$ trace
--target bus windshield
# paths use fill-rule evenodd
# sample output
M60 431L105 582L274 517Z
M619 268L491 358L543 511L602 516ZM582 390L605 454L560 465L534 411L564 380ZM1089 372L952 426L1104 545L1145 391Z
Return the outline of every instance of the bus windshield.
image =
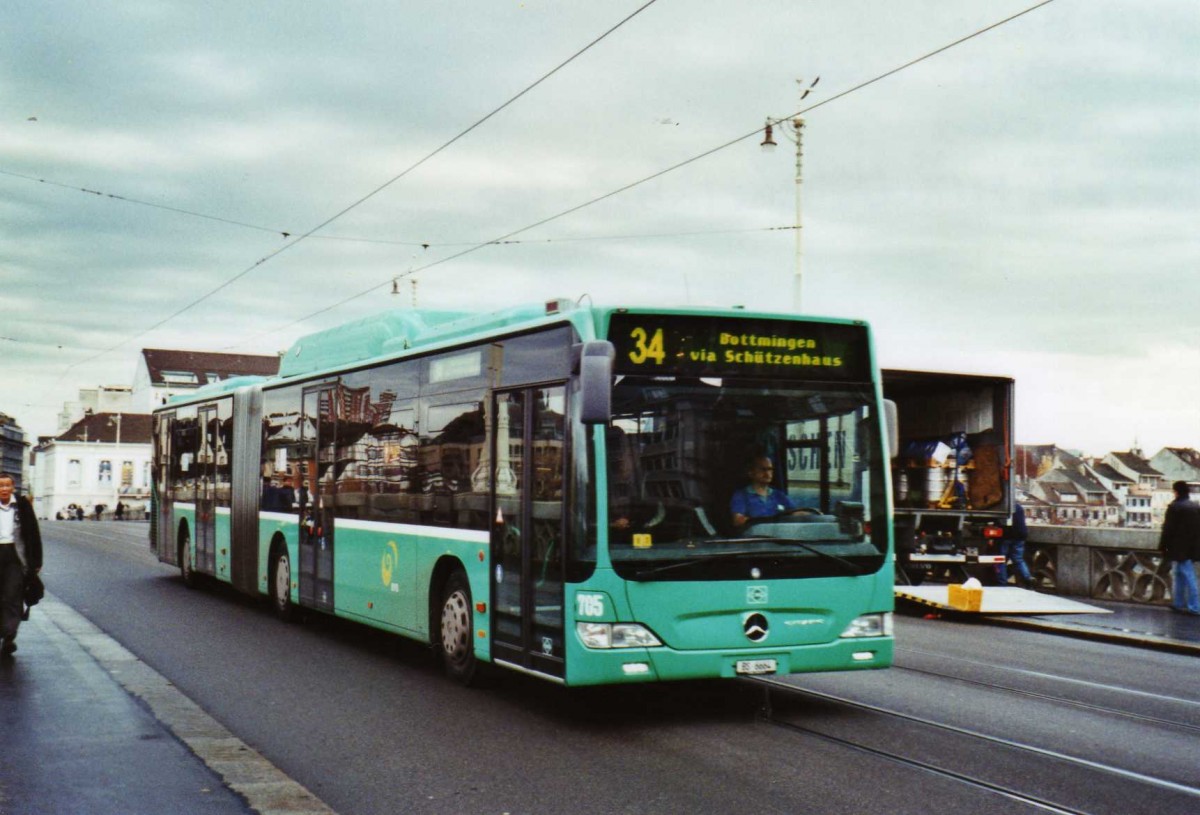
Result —
M869 384L786 383L722 378L627 376L617 378L613 395L613 419L607 431L609 554L616 572L630 580L687 580L744 578L752 561L756 578L867 574L881 568L887 544L878 418L872 415L873 389Z

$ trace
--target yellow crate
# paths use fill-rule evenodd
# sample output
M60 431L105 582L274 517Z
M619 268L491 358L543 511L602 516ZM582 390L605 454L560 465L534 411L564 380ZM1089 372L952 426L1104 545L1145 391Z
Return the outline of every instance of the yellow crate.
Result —
M979 612L981 608L983 593L983 588L973 588L954 584L948 586L948 604L958 610Z

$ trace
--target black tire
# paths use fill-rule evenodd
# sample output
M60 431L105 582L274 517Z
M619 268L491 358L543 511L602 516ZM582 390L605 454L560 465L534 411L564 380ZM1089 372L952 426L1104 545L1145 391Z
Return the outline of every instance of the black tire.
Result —
M286 547L279 547L271 561L270 582L270 593L272 610L276 617L285 622L294 622L297 618L296 608L290 598L291 576L290 559Z
M439 617L440 647L439 651L446 674L451 678L464 685L470 685L476 677L479 666L474 652L473 631L473 609L471 591L466 575L461 571L454 571L443 586L441 610Z
M198 576L192 564L192 555L190 543L190 535L185 529L182 534L182 538L179 544L178 557L182 581L187 588L192 589L196 588L198 584Z

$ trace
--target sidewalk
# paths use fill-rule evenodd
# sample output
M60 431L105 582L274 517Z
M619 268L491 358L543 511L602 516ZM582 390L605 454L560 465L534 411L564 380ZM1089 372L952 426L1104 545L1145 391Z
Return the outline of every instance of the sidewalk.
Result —
M987 616L986 622L1114 643L1191 655L1200 657L1200 617L1176 613L1169 606L1140 604L1078 598L1080 602L1110 611L1110 614L1067 614L1016 616Z
M21 627L16 655L0 660L0 803L2 815L34 815L38 813L92 813L99 815L136 813L199 812L236 815L252 812L244 800L225 787L223 781L106 673L75 639L52 621L39 604Z
M177 812L246 815L250 813L332 815L328 808L200 710L163 678L69 607L48 594L21 626L17 653L0 661L0 815L158 815Z

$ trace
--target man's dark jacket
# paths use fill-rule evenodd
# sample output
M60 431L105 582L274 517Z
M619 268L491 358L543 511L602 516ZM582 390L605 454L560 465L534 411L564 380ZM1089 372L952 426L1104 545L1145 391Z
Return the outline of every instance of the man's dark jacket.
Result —
M1173 561L1200 560L1200 504L1186 499L1178 499L1168 505L1160 539L1160 550L1165 552L1168 558Z
M13 497L17 504L17 522L19 526L24 552L24 565L27 573L34 573L42 568L43 562L43 554L42 541L36 516L32 505L28 499L22 496Z

